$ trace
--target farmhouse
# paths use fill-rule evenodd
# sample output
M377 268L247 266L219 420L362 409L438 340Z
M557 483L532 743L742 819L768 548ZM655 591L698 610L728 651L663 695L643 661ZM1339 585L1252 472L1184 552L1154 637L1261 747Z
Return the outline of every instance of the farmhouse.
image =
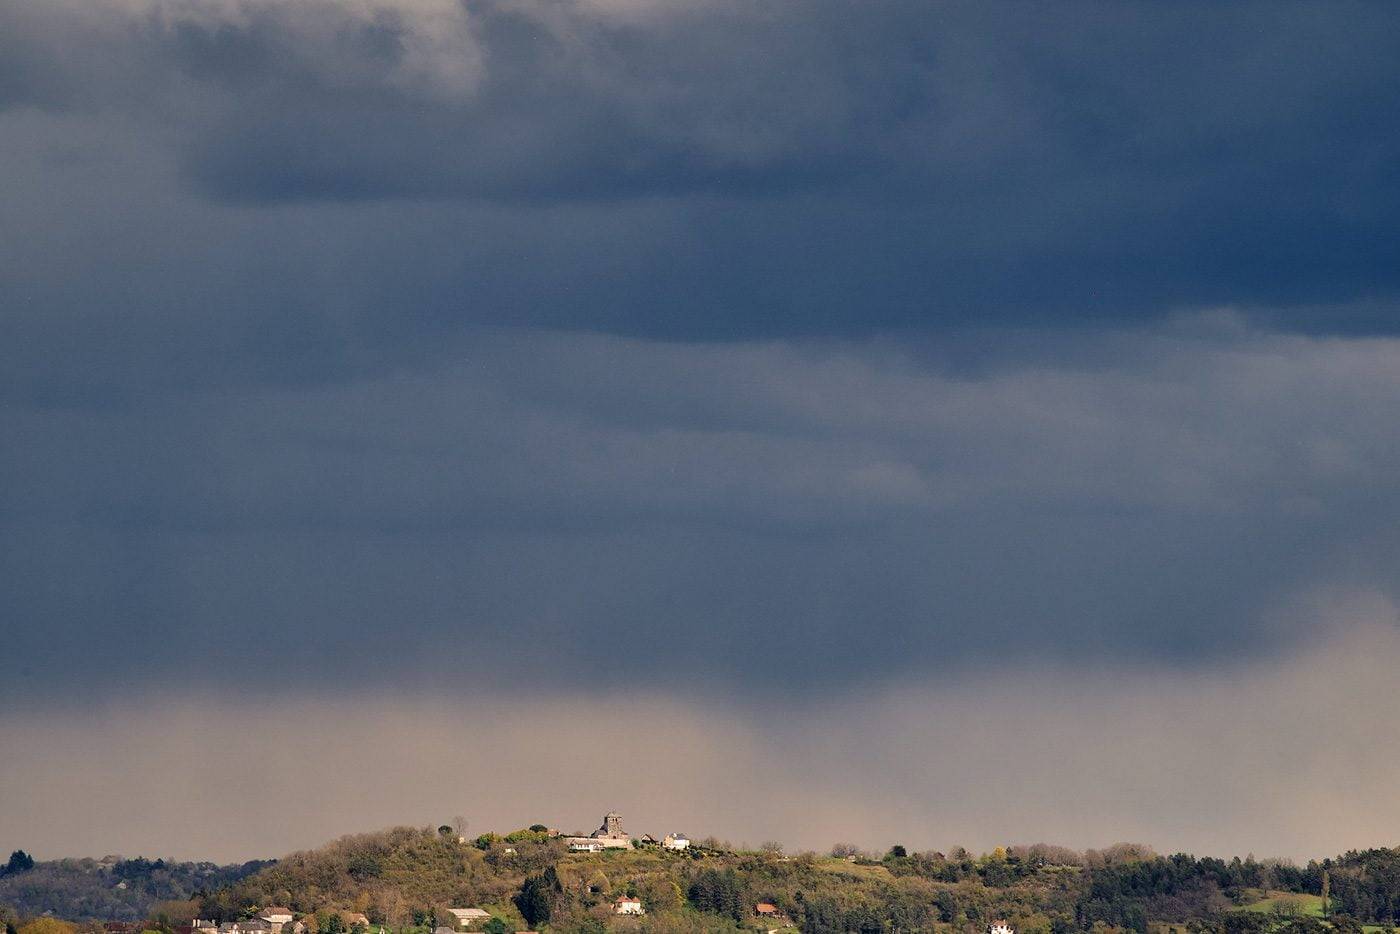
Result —
M1014 929L1010 926L1006 920L1002 919L992 921L989 927L989 934L1015 934Z
M782 927L792 926L792 922L783 910L773 903L767 902L758 902L754 907L754 914L760 919L771 925Z
M262 919L252 919L233 922L224 922L218 926L218 934L278 934L277 930L268 922Z
M484 909L472 907L473 908L449 908L444 911L451 919L451 930L459 932L470 930L473 925L483 925L490 920L490 913Z
M274 931L280 931L282 926L295 920L292 910L282 907L269 907L258 914L258 918L272 925Z
M690 840L683 834L675 833L677 834L669 834L663 839L662 844L664 848L672 850L685 850L690 844Z
M614 913L621 915L640 915L644 913L644 909L640 900L633 896L621 896L614 903Z

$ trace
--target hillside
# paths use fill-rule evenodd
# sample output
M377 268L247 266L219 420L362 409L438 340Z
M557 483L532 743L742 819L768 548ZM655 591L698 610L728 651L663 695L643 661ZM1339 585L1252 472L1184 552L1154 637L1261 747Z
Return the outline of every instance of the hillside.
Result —
M10 870L0 874L0 906L7 906L20 917L37 916L49 912L58 917L79 920L139 921L152 916L162 902L183 901L221 889L271 864L268 860L235 865L221 866L207 862L185 862L109 857L102 859L68 859L33 863L20 870L12 858Z
M882 857L738 852L716 845L675 853L654 846L592 854L568 852L562 842L525 831L460 843L454 833L398 827L386 832L347 837L315 851L294 854L205 901L204 912L231 919L275 902L309 915L336 909L364 914L371 922L398 930L428 926L447 906L482 906L513 930L545 925L556 931L597 930L604 926L656 930L734 930L741 927L772 928L771 920L755 918L754 905L769 902L803 931L983 931L991 920L1005 917L1022 934L1050 934L1107 927L1142 930L1155 923L1280 932L1304 922L1288 911L1241 912L1261 892L1305 894L1318 891L1324 866L1345 877L1347 869L1330 861L1301 868L1284 863L1156 855L1145 847L1125 845L1082 853L1050 846L1000 848L979 858L965 852L908 854L896 846ZM620 893L639 895L648 912L640 919L614 917L609 907Z
M556 934L627 932L728 932L793 928L807 934L930 932L941 934L983 934L993 920L1006 919L1018 934L1141 931L1205 934L1357 934L1393 922L1400 903L1400 850L1372 850L1298 867L1284 862L1160 855L1132 844L1082 852L1044 845L1002 848L978 857L964 851L907 853L897 845L881 856L839 850L840 855L784 854L774 845L760 851L737 851L711 840L676 853L655 845L593 853L570 852L564 841L534 829L464 841L448 829L402 827L349 837L254 869L188 864L197 877L161 890L157 880L180 873L140 860L144 898L175 897L203 885L207 894L184 906L170 906L154 926L168 931L195 916L226 922L249 917L272 905L288 907L312 934L353 934L361 919L392 934L424 934L449 920L448 907L482 907L490 913L492 934L533 929ZM89 860L37 866L24 902L10 901L24 915L38 914L40 881L60 870L90 879L105 901L75 902L81 910L50 909L69 918L138 915L133 887L111 891L119 870ZM615 900L624 895L637 897L646 912L637 918L615 914ZM1330 885L1329 913L1322 917L1323 877ZM773 907L761 918L755 909L761 902ZM207 884L228 873L222 888Z

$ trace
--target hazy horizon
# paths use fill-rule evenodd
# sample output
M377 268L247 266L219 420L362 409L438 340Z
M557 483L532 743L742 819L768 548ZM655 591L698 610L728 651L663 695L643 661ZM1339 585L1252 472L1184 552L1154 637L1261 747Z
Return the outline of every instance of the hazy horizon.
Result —
M1133 841L1166 853L1291 859L1301 864L1356 848L1391 844L1399 811L1390 780L1400 762L1400 725L1383 706L1342 723L1333 719L1400 663L1393 606L1350 607L1354 626L1288 658L1199 673L1101 673L1084 678L1031 665L1005 670L1007 684L993 691L975 674L937 685L905 683L855 697L754 706L685 702L647 691L571 698L456 698L440 693L226 699L199 696L100 703L82 714L0 716L0 744L20 752L0 775L27 802L23 813L7 807L0 847L22 847L41 858L122 854L233 861L271 857L394 825L436 826L463 815L472 835L543 822L564 832L593 829L606 810L618 810L633 834L674 832L823 852L839 841L881 852L896 843L924 851L1044 842L1083 849ZM600 738L622 734L646 745L646 766L598 755Z

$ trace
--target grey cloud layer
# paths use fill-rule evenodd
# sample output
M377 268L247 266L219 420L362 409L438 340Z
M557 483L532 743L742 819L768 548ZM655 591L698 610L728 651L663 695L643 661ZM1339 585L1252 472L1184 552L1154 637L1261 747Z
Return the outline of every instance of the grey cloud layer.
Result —
M910 350L874 344L666 344L564 334L483 334L448 367L343 385L153 397L108 411L11 408L4 416L5 586L20 625L1 670L13 693L57 680L68 686L135 682L142 666L192 671L244 665L238 684L252 688L333 683L348 665L385 686L422 674L435 684L466 666L505 678L524 667L559 677L604 666L622 646L634 672L687 671L682 693L710 684L801 693L1029 656L1187 664L1284 649L1316 623L1295 607L1330 589L1394 591L1400 436L1380 413L1400 409L1400 350L1392 339L1312 339L1232 329L1227 323L1079 338L1073 360L1059 351L992 355L955 373Z

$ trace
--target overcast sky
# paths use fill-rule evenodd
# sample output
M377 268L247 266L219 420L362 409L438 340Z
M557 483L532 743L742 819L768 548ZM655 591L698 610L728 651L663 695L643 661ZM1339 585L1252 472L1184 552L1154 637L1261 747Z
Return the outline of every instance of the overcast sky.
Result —
M1400 646L1400 8L1378 4L1025 4L694 0L0 0L0 850L248 859L398 822L589 827L613 807L649 829L825 848L839 837L872 847L1147 841L1162 848L1303 858L1397 840L1400 807L1387 790L1400 765L1394 681ZM614 741L649 763L635 771L591 754ZM276 765L254 777L235 764L265 755Z

